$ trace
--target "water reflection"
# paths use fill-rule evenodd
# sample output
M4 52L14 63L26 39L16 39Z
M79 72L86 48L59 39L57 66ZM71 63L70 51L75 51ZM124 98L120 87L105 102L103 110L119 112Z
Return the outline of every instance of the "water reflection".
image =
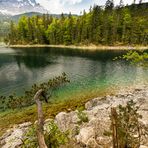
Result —
M74 94L79 91L85 90L98 89L98 90L102 87L108 87L125 85L139 83L144 83L148 80L147 76L148 70L133 66L123 61L113 61L112 59L117 56L122 55L126 51L104 51L86 52L78 50L67 49L63 50L64 49L48 48L28 48L18 49L20 48L13 49L9 49L9 47L5 53L5 49L0 48L0 95L7 95L15 91L20 95L24 90L29 88L34 83L39 83L47 80L52 77L60 75L62 72L66 72L71 80L71 83L56 92L57 96L65 92L69 95Z
M35 50L29 48L29 49L16 50L16 55L14 57L17 62L18 65L21 66L21 63L25 64L27 68L34 69L34 68L38 68L42 67L42 68L47 66L48 65L53 63L53 60L51 55L47 52L46 51L46 50L39 49L35 49Z

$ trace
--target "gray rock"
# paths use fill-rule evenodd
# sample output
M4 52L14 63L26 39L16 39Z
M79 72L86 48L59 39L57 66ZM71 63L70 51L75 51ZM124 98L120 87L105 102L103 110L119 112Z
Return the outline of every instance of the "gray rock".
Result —
M111 107L117 107L119 104L124 105L131 99L138 103L136 104L140 106L139 113L144 117L140 120L143 126L144 127L148 127L148 99L147 101L148 95L148 87L144 87L141 89L132 91L129 89L128 91L122 90L118 95L114 96L107 96L100 98L96 98L86 103L85 106L86 110L82 111L87 115L88 119L88 122L84 122L80 124L78 124L80 120L78 117L78 111L72 111L68 113L64 112L59 113L52 121L56 123L60 130L64 132L68 130L70 134L69 136L70 138L74 138L80 146L81 145L85 146L88 148L111 148L112 146L112 139L113 138L104 136L104 132L106 131L110 131L110 116L109 118ZM1 143L4 146L1 148L9 148L20 147L18 146L22 144L21 138L23 138L23 135L27 129L31 124L30 122L29 122L14 126L13 129L8 130L0 139ZM148 148L148 137L145 137L142 141L140 148ZM47 127L51 121L51 119L46 119L45 122L44 129L47 130L46 126Z
M104 137L106 136L102 137L98 137L96 138L97 144L98 142L100 146L101 145L107 148L113 147L112 146L112 138L108 137Z
M0 141L0 142L2 146L2 148L14 148L18 147L17 148L21 145L22 145L23 141L22 143L23 136L26 132L28 129L32 124L31 122L27 122L22 124L16 125L11 129L7 130L7 131L2 137Z
M91 138L87 141L86 146L86 147L91 148L104 148L100 146L99 146L96 141L95 138Z
M55 118L55 122L58 126L60 130L64 132L68 130L71 130L75 125L76 124L77 124L80 119L79 119L77 115L77 111L75 111L68 113L62 112L58 114Z
M76 136L76 139L78 143L81 143L87 145L89 139L94 138L95 138L95 131L93 127L84 127L86 128L81 128L80 131L79 135Z
M148 148L148 146L141 145L139 148Z
M19 147L22 143L22 137L24 133L21 129L15 129L12 133L11 135L6 138L5 139L5 144L1 147L4 148L14 148Z
M19 124L19 128L25 128L31 126L33 124L30 122L25 122L27 123Z
M110 125L110 120L107 120L106 118L102 120L98 118L92 118L87 125L88 127L92 127L95 131L95 137L102 136L103 136L105 131L110 131L109 127Z
M92 109L93 107L97 106L100 99L101 98L96 98L94 99L93 99L89 101L85 104L85 108L88 110Z
M57 116L56 114L55 121L56 123L61 130L64 131L68 130L69 118L68 120L69 117L67 113L65 112L60 112Z
M0 141L10 136L12 132L12 130L7 130L7 132L3 134L3 135L0 139Z

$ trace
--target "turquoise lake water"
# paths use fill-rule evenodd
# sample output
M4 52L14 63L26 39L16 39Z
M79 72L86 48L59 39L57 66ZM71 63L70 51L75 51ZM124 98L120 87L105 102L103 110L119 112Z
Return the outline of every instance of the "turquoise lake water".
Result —
M98 93L103 90L114 89L127 86L144 84L148 82L148 70L144 69L144 68L131 65L127 62L122 60L118 60L114 61L113 59L117 56L123 55L127 51L92 51L94 52L86 51L82 51L74 49L47 48L11 48L5 48L0 47L0 95L4 95L7 96L14 92L19 95L22 95L24 91L30 88L34 83L38 83L45 82L49 79L60 75L64 72L67 74L71 82L65 86L59 88L53 91L51 100L54 101L64 100L74 98L79 94L86 93L87 95L92 93Z

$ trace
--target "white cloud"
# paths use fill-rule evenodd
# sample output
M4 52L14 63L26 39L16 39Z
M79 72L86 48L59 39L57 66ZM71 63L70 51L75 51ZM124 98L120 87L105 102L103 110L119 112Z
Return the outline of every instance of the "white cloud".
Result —
M66 4L74 5L82 2L82 0L60 0L61 4L65 5Z
M60 0L35 0L48 10L51 12L49 13L61 13L62 12L64 7L63 4L60 3Z
M37 2L38 3L39 3L48 10L49 10L50 13L60 13L64 12L65 13L70 13L68 12L72 11L72 13L77 13L76 10L77 12L76 8L74 11L73 6L82 2L82 0L36 0ZM66 7L69 6L68 8Z
M49 10L50 13L54 13L59 14L63 12L64 13L68 13L70 12L74 14L80 14L80 11L83 11L85 8L85 10L89 10L90 5L98 4L99 5L104 5L106 1L107 0L35 0L39 3L48 10ZM134 1L132 0L123 0L125 5L128 4L130 4ZM116 5L119 4L120 0L114 0L114 1ZM143 0L143 2L148 2L148 0ZM140 0L136 0L137 4L139 1Z

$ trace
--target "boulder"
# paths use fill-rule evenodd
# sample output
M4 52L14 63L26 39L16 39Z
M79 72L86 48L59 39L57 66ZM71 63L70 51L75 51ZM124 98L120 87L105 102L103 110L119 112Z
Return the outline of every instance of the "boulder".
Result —
M20 144L21 146L23 142L22 141L22 137L24 133L25 132L20 129L15 129L11 134L11 135L6 138L5 138L4 142L5 140L5 144L1 147L4 148L15 148L20 146Z
M85 104L85 108L88 110L92 109L93 107L97 106L100 99L101 98L96 98L94 99L93 99L89 101Z
M104 146L106 148L111 148L112 146L112 138L104 136L105 137L97 137L96 140L98 144L99 142L99 145Z
M96 137L101 136L103 136L105 131L110 131L109 127L110 125L110 121L106 119L102 120L101 120L98 118L92 118L87 125L88 127L92 127L95 131L95 135Z
M87 141L86 146L89 148L104 148L101 146L99 146L94 138L91 138Z
M148 148L148 146L141 145L139 148Z
M15 148L20 146L21 144L22 146L23 140L22 142L23 137L27 130L32 124L31 122L25 122L27 123L20 124L16 126L16 125L11 129L7 130L7 132L2 136L0 140L0 144L2 145L2 148Z
M112 146L112 138L104 135L105 132L109 132L110 130L110 125L111 123L109 115L110 115L111 107L116 107L120 104L122 105L126 105L127 101L131 100L131 99L138 103L136 104L141 106L138 112L140 114L144 117L138 121L140 121L143 127L148 128L148 99L147 101L148 93L148 87L146 87L142 89L138 89L133 91L129 90L126 93L124 89L123 91L125 92L120 92L119 94L115 96L111 96L99 97L92 100L86 103L85 106L86 110L82 112L85 113L88 118L88 122L80 122L81 120L79 116L78 118L78 111L72 111L68 113L64 112L59 113L55 118L53 121L53 119L49 119L45 120L45 122L44 129L47 130L48 128L49 123L52 121L57 124L60 130L64 132L68 131L70 134L69 133L69 137L74 143L76 139L76 141L75 145L78 145L79 147L94 148L111 148ZM13 148L18 147L22 144L22 140L23 136L27 129L31 126L31 122L29 122L14 126L12 129L8 130L7 131L0 139L0 145L3 145L2 148ZM140 148L148 148L148 136L146 137L142 137L141 144Z
M97 106L101 106L105 104L109 104L110 103L110 99L112 99L112 96L111 96L107 95L109 96L100 97L93 99L87 102L85 105L86 110L90 110Z
M65 112L60 112L57 116L56 114L55 121L56 123L61 130L64 131L68 130L68 127L69 123L70 123L68 114Z
M77 115L77 111L75 111L68 113L64 112L60 112L55 118L55 122L61 131L66 132L68 130L72 130L73 128L79 121L80 120Z
M95 136L95 131L93 127L84 127L86 128L81 128L80 131L79 135L76 136L76 139L78 143L83 143L81 144L87 145L89 140L89 139L93 138L94 140Z

